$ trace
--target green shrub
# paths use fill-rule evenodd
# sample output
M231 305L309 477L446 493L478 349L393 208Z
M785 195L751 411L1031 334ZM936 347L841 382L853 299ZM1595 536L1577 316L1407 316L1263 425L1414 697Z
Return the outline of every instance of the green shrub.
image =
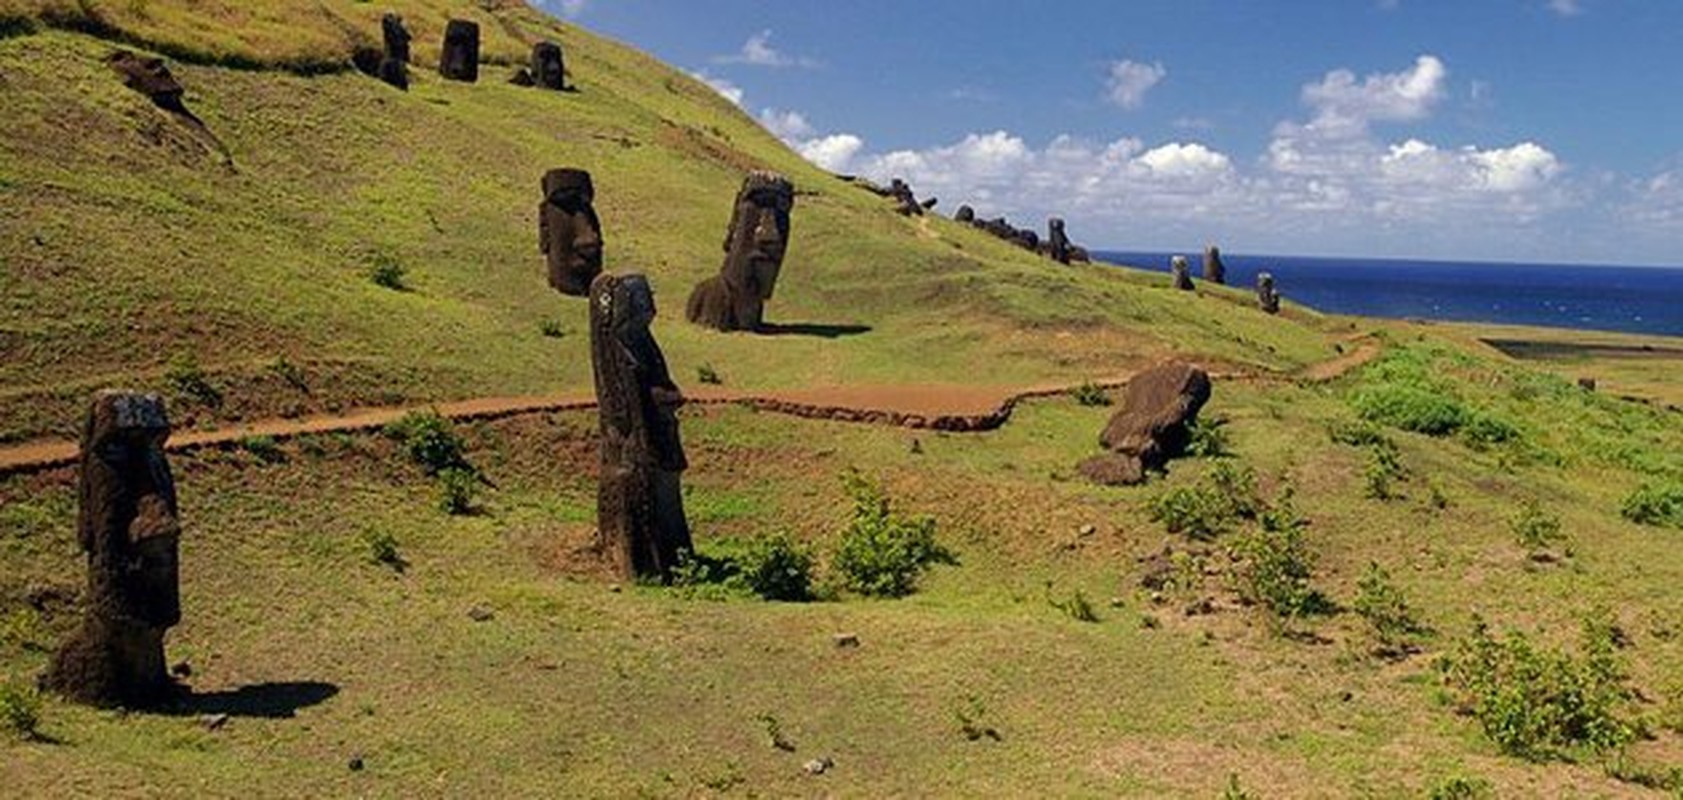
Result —
M1545 511L1536 500L1527 500L1522 504L1519 512L1510 522L1510 528L1519 544L1534 558L1546 556L1554 545L1564 542L1566 538L1559 518Z
M763 599L775 601L800 602L812 599L812 578L814 559L811 549L784 532L751 540L742 548L738 558L739 574L749 590Z
M1236 773L1229 773L1227 782L1221 796L1221 800L1255 800L1255 796L1244 790Z
M269 367L270 371L294 388L301 392L308 393L309 388L305 374L303 370L289 361L283 354L274 360Z
M1329 436L1334 443L1358 447L1384 447L1395 450L1395 442L1383 433L1379 427L1364 420L1335 422L1328 428Z
M1435 436L1445 436L1453 434L1467 422L1468 412L1460 402L1448 394L1422 385L1401 383L1380 383L1364 387L1356 392L1352 399L1354 406L1363 419L1409 431Z
M419 411L410 413L385 427L385 434L401 443L412 460L423 467L430 474L436 474L446 469L468 467L465 457L465 445L449 420L435 411Z
M697 381L703 384L714 385L722 385L723 381L721 376L712 365L710 363L697 366Z
M1199 418L1193 420L1188 428L1189 436L1187 451L1189 455L1199 458L1219 458L1231 455L1226 428L1226 419L1207 419Z
M1388 572L1375 562L1370 563L1358 581L1358 592L1352 608L1366 623L1380 653L1387 655L1399 655L1409 652L1425 630L1409 607L1400 589L1395 586Z
M32 688L8 684L0 685L0 724L8 734L19 739L28 741L38 739L42 703L39 693Z
M273 464L285 461L285 454L278 442L273 436L244 436L235 441L237 447L264 463Z
M407 562L402 558L396 538L389 531L368 531L364 537L369 553L370 560L377 565L386 566L400 572L406 568Z
M1618 655L1614 627L1596 618L1585 624L1583 655L1535 646L1524 634L1515 632L1504 638L1493 637L1483 621L1475 617L1473 631L1438 665L1448 685L1457 693L1461 707L1478 721L1485 734L1506 753L1531 760L1570 758L1582 753L1598 753L1623 746L1634 739L1637 728L1624 717L1631 696Z
M407 287L405 281L405 268L392 256L388 254L379 254L372 258L368 268L370 280L378 286L396 291L404 291Z
M1480 449L1517 440L1521 437L1520 431L1511 423L1488 412L1470 413L1460 431L1461 437L1471 446Z
M1626 519L1642 525L1683 528L1683 484L1667 483L1645 484L1625 498L1621 506L1621 515Z
M1254 469L1225 460L1217 463L1206 478L1197 485L1177 487L1161 494L1152 502L1151 511L1153 519L1164 524L1170 533L1184 533L1194 539L1209 540L1229 531L1242 519L1255 519L1262 507Z
M905 516L894 513L889 499L880 486L854 470L844 476L845 487L853 502L852 518L842 535L831 562L847 589L869 596L901 597L914 591L918 578L931 566L942 563L957 563L952 554L936 542L936 519L925 515Z
M175 394L208 407L221 407L224 398L222 392L213 384L192 353L181 353L169 359L164 378Z
M1428 795L1429 800L1483 800L1494 796L1494 790L1490 781L1477 777L1452 776L1433 786Z
M479 473L475 470L458 466L451 466L438 471L436 477L440 492L440 509L451 515L467 515L473 512L481 483Z
M1316 557L1308 545L1305 534L1307 523L1296 513L1289 489L1278 503L1260 516L1262 526L1237 538L1231 549L1233 587L1244 601L1261 606L1277 618L1290 619L1328 612L1331 606L1322 593L1312 585Z
M565 333L562 323L558 320L554 319L545 319L539 322L539 330L541 335L547 338L560 338L564 337Z
M1070 393L1079 406L1092 407L1108 406L1112 404L1112 400L1104 388L1093 382L1089 381L1073 388Z
M1076 588L1069 597L1060 599L1052 595L1050 581L1046 588L1046 599L1048 604L1070 618L1080 622L1094 623L1098 622L1099 618L1093 605L1080 588Z
M1369 449L1369 460L1363 471L1366 497L1373 499L1388 500L1398 497L1393 488L1394 482L1404 479L1406 473L1401 464L1399 454L1395 448L1375 445Z

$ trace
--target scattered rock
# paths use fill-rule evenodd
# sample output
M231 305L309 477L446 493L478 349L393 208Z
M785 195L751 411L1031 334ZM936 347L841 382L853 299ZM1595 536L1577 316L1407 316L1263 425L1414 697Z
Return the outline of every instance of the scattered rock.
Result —
M483 605L475 605L467 611L467 615L473 622L485 622L493 619L495 615L493 610Z
M347 766L350 771L359 772L364 769L364 760L362 756L358 755L354 755L349 760Z
M1098 530L1097 526L1092 524L1084 524L1078 530L1078 534L1082 537L1090 537L1096 534Z
M924 451L920 440L916 438L913 438L911 443L910 450L911 454L916 455L921 455Z
M204 728L209 731L217 731L226 725L230 719L230 715L226 713L216 713L201 717L201 723Z
M616 583L609 585L608 590L612 593L621 593L621 585Z
M192 667L187 661L180 661L173 665L170 670L171 675L180 678L186 678L192 676Z
M1592 377L1580 377L1577 381L1578 386L1585 391L1594 392L1597 390L1598 383L1596 378Z
M860 640L857 634L853 633L840 633L833 636L834 645L838 648L856 648L860 646Z
M807 761L802 767L807 774L816 776L821 775L832 769L834 765L833 759L827 756L824 756Z

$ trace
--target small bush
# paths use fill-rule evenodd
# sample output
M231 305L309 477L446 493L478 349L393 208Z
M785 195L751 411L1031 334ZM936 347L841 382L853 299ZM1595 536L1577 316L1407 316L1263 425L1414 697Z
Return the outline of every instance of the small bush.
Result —
M1365 420L1432 436L1447 436L1453 434L1467 422L1468 412L1460 402L1447 394L1421 385L1406 383L1378 383L1357 391L1352 400L1357 411Z
M264 463L270 464L279 463L285 461L285 454L276 439L271 436L245 436L235 441L237 447Z
M1474 448L1482 449L1520 439L1520 431L1512 423L1486 412L1470 413L1460 431L1461 438Z
M423 467L430 475L451 468L467 468L464 443L449 420L434 411L410 412L385 428L385 435L400 442L412 460Z
M1434 785L1428 795L1429 800L1483 800L1494 796L1494 790L1490 781L1477 777L1452 776Z
M1625 498L1621 506L1621 515L1626 519L1641 525L1683 528L1683 484L1669 483L1645 484Z
M1531 760L1571 758L1582 753L1599 753L1621 747L1634 739L1637 730L1624 716L1631 696L1618 655L1614 626L1595 618L1585 625L1583 655L1537 647L1522 633L1515 632L1504 638L1493 637L1483 621L1475 617L1473 631L1438 665L1448 685L1458 694L1461 707L1477 719L1486 735L1506 753Z
M195 356L190 353L180 353L169 361L164 378L175 394L208 407L220 407L224 399L221 391L211 383L207 374L199 364Z
M1439 482L1434 479L1428 481L1428 503L1434 510L1446 510L1451 504L1451 500Z
M853 470L843 477L846 488L853 501L852 519L842 535L831 562L847 589L869 596L902 597L914 591L917 581L930 566L942 563L957 563L952 554L936 542L936 519L923 515L906 517L893 512L890 500L880 486Z
M403 291L407 289L405 278L406 270L396 259L388 254L379 254L373 258L368 268L370 280L378 286L395 291Z
M42 703L39 693L32 688L16 686L9 683L0 686L0 724L8 734L19 739L28 741L38 739Z
M1247 519L1256 519L1264 507L1258 488L1257 478L1254 469L1248 466L1228 461L1223 461L1216 464L1209 477L1211 489L1227 498L1234 515Z
M1223 461L1218 463L1204 481L1197 485L1178 487L1168 490L1154 500L1151 509L1153 519L1164 524L1170 533L1184 533L1194 539L1211 540L1229 531L1242 519L1256 518L1262 506L1254 470L1248 467Z
M1080 406L1093 407L1108 406L1112 404L1112 400L1104 388L1093 382L1089 381L1073 388L1070 393L1072 397Z
M971 695L966 697L960 705L954 709L954 715L962 735L969 741L978 741L985 738L995 741L1001 741L1002 737L998 730L986 722L987 712L986 703L979 696Z
M812 578L814 559L810 548L784 533L752 539L742 548L738 562L741 577L748 589L763 599L774 601L801 602L812 599Z
M722 385L723 381L721 376L711 364L703 364L697 367L697 381L703 384L714 385Z
M1231 455L1227 433L1225 419L1199 419L1193 420L1189 427L1189 439L1187 450L1189 455L1199 458L1221 458Z
M1067 598L1060 599L1052 595L1050 581L1046 588L1046 597L1048 604L1070 618L1079 622L1096 623L1099 619L1094 607L1082 590L1078 588Z
M440 509L450 515L467 515L473 513L480 486L480 476L476 470L456 466L441 469L436 476L440 492Z
M309 389L306 376L303 370L291 362L283 355L277 357L269 368L275 375L294 388L301 392L308 393Z
M1554 545L1564 542L1566 538L1559 518L1545 511L1537 501L1529 500L1522 504L1520 511L1510 522L1510 528L1519 544L1534 558L1546 556Z
M1220 800L1255 800L1255 796L1244 790L1236 773L1230 773Z
M1291 619L1330 611L1330 604L1322 593L1312 585L1316 557L1308 545L1305 535L1307 523L1296 513L1289 489L1280 502L1260 516L1262 526L1238 538L1231 549L1233 559L1232 574L1235 590L1247 602L1261 606L1277 618Z
M1409 607L1403 594L1392 581L1388 572L1375 562L1370 563L1358 582L1358 593L1353 605L1354 611L1367 623L1370 633L1377 644L1379 653L1387 655L1400 655L1411 651L1416 641L1426 631Z
M370 531L364 536L369 552L369 558L375 564L389 567L400 572L406 568L407 563L401 556L397 540L389 531Z
M1358 447L1383 447L1396 450L1395 442L1383 433L1379 427L1368 422L1359 420L1352 422L1336 422L1329 427L1329 436L1334 443Z
M562 338L565 334L562 324L559 320L553 319L544 319L539 324L539 330L541 335L547 338Z

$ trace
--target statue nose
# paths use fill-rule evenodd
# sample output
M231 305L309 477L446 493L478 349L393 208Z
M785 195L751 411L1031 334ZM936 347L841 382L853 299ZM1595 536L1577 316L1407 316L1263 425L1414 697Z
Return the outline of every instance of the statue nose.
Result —
M763 245L773 245L781 242L781 235L777 227L775 218L770 212L762 213L754 232L756 242Z

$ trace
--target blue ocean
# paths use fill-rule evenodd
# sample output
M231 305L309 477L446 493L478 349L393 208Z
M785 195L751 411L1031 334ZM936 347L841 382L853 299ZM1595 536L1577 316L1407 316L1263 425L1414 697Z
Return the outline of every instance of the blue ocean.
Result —
M1253 287L1257 272L1271 271L1283 296L1324 311L1368 316L1514 324L1683 336L1683 268L1532 264L1242 255L1222 253L1229 285ZM1106 261L1168 272L1171 254L1098 251L1093 256ZM1186 251L1195 279L1201 272L1202 250Z

